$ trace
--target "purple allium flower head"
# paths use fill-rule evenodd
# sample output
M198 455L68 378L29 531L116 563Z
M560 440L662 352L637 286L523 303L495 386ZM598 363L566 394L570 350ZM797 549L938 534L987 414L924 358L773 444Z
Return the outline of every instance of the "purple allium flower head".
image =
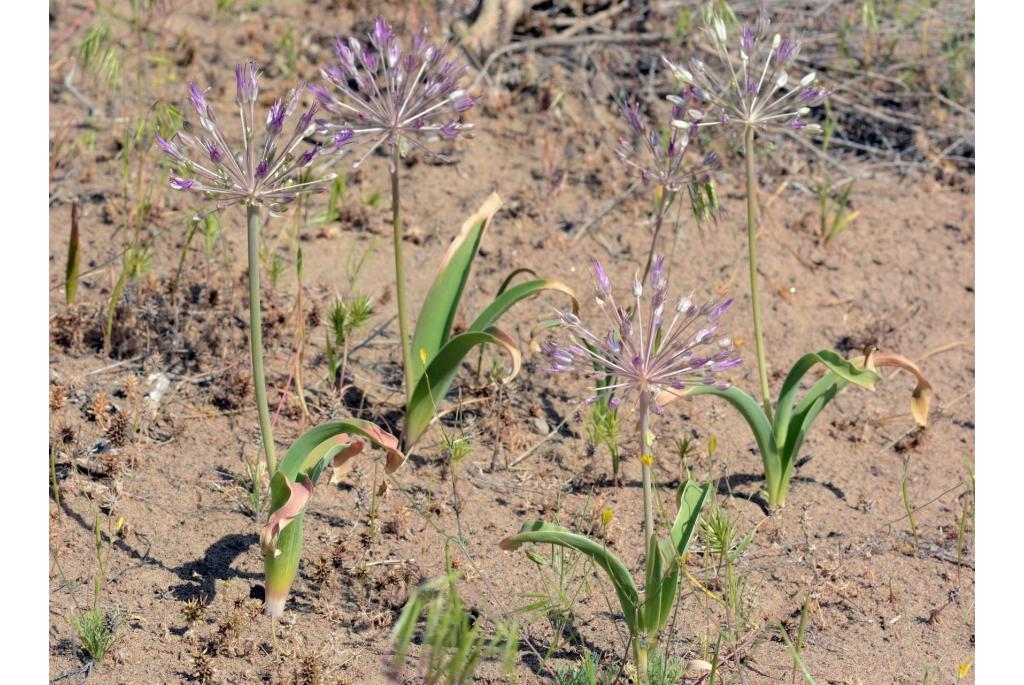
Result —
M699 110L687 109L685 97L672 95L668 98L673 104L673 118L667 123L665 134L648 126L640 111L639 103L635 103L622 108L623 117L637 140L637 145L620 138L614 154L626 165L627 172L645 182L653 182L674 194L694 182L707 176L712 169L705 165L684 165L684 153L690 142L690 132L703 115ZM689 116L690 122L683 118Z
M213 108L206 102L204 93L191 81L188 87L190 101L198 116L202 135L193 134L194 127L188 123L169 141L158 136L159 147L174 161L180 175L172 176L170 184L173 189L197 191L214 200L218 210L234 204L264 205L272 212L280 211L299 194L325 190L335 174L312 180L299 180L302 169L310 165L315 157L325 152L343 152L351 137L326 147L314 146L302 152L297 149L317 129L312 119L317 109L316 102L300 117L290 137L282 137L286 121L298 107L299 95L306 90L304 83L283 98L275 100L266 115L266 134L261 143L256 141L258 83L259 72L253 60L236 66L236 100L243 129L241 133L242 147L237 153L232 152L216 120ZM192 157L175 143L176 139L200 154Z
M800 48L799 41L778 34L768 37L770 18L763 11L754 26L742 29L738 42L739 54L735 56L729 52L729 43L725 23L718 17L713 16L706 30L719 63L715 68L696 58L690 59L687 67L662 58L679 81L694 88L693 92L706 102L706 109L717 110L717 115L700 122L694 122L694 126L730 125L750 126L761 132L772 130L793 130L792 122L807 108L822 105L831 92L815 85L816 75L812 72L797 81L791 80L786 70L794 64ZM812 124L801 127L804 131L819 132L820 126Z
M364 45L357 38L335 39L336 64L321 70L321 76L334 87L330 90L310 86L322 108L333 115L333 121L319 121L321 133L333 133L342 128L354 132L356 144L366 140L365 149L352 166L357 169L380 145L397 146L401 155L412 145L429 156L447 160L445 156L431 149L425 142L433 138L451 139L466 135L472 128L472 124L461 123L461 116L476 105L477 98L465 92L459 83L469 70L453 56L449 47L430 44L424 32L403 43L395 36L391 26L385 20L377 18L368 36L368 43Z
M643 285L635 278L633 286L633 302L625 308L616 304L607 274L599 262L594 261L596 301L614 330L602 337L586 327L576 315L560 312L560 318L570 337L568 343L546 342L544 348L553 372L571 371L590 378L603 378L609 373L614 380L602 391L614 392L617 399L647 392L653 398L663 390L678 390L695 385L714 385L723 389L731 384L721 373L741 363L731 339L720 334L719 319L732 302L731 298L723 302L712 301L698 307L688 298L681 298L672 307L668 299L668 283L664 273L664 258L654 260L649 279L649 294L645 298Z

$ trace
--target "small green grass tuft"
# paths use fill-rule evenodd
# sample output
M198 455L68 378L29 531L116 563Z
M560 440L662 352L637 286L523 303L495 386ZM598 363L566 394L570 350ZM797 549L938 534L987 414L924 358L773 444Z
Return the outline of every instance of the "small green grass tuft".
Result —
M97 606L89 610L76 614L72 619L72 624L85 652L96 662L101 662L112 649L120 637L119 631L120 621L116 616L108 616L101 607Z

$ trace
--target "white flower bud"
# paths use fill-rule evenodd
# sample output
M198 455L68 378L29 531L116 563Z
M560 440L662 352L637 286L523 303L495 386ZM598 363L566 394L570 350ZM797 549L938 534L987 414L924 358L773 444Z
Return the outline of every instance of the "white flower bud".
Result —
M800 84L802 86L807 86L811 84L815 80L816 76L816 72L810 72L805 76L801 79Z
M809 133L816 134L822 132L822 127L817 124L809 124L803 129Z
M686 112L690 118L696 120L701 120L704 118L704 114L700 110L694 109L690 109Z
M772 49L778 49L781 44L781 35L777 33L773 36L772 45Z
M783 88L787 85L788 81L788 75L785 71L781 71L776 80L776 84L777 88Z
M802 117L808 115L810 111L809 107L804 106L797 110L797 114Z
M681 105L685 104L685 100L675 95L666 95L666 100L675 105Z
M719 41L724 43L727 37L726 28L723 22L719 17L715 17L714 22L714 31Z
M688 130L692 126L690 123L683 120L677 120L672 120L671 125L676 128L683 130Z

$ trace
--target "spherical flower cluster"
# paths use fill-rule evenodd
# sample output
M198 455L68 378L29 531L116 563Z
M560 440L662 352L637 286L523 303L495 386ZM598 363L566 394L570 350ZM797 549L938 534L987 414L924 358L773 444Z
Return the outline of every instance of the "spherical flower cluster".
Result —
M739 124L761 130L787 128L794 131L820 132L822 127L803 121L811 108L823 104L831 92L819 86L814 71L794 81L789 73L800 50L800 42L776 33L769 37L770 19L763 11L754 26L743 27L738 42L738 59L729 53L727 32L722 18L714 17L706 30L719 62L716 68L695 57L689 60L688 68L662 58L677 78L692 88L690 92L705 104L701 107L689 110L691 121L679 120L673 124L682 127Z
M732 303L731 297L723 302L711 301L698 306L688 297L680 298L673 307L669 304L663 257L657 257L650 273L650 301L644 306L644 288L639 279L634 279L633 292L634 304L629 310L619 307L614 300L609 279L601 263L594 261L597 303L614 329L601 337L583 325L579 318L570 313L559 313L560 318L572 338L568 345L547 341L544 347L552 372L571 371L590 378L603 379L609 374L613 380L601 392L615 392L610 404L614 409L622 399L634 394L648 393L652 401L660 391L671 390L678 391L694 385L706 385L726 389L731 384L721 373L742 363L729 338L719 334L719 319ZM666 323L666 307L671 307L670 318ZM657 402L651 402L652 409L659 411Z
M390 25L378 17L365 45L353 37L346 39L338 38L334 44L338 63L321 70L321 74L333 87L333 92L316 86L310 86L324 109L339 118L343 123L320 121L323 132L352 131L359 141L368 141L365 152L354 162L353 168L358 168L380 145L397 146L403 155L410 144L430 156L447 160L445 156L430 149L423 141L431 138L454 139L471 130L472 125L461 122L462 115L474 106L477 99L465 92L459 84L469 69L452 56L449 48L428 43L425 32L415 36L405 47L396 39Z
M257 144L255 132L259 74L253 61L236 66L236 101L242 126L242 149L237 153L233 152L219 127L212 106L207 103L205 95L193 82L189 83L189 99L197 114L203 132L198 134L189 122L170 140L157 136L159 146L178 166L178 174L171 177L170 184L173 189L200 192L214 198L218 210L234 204L261 205L273 212L279 211L299 194L324 190L335 174L314 180L300 181L302 170L311 165L316 157L325 152L341 152L352 137L339 134L327 145L313 145L299 154L296 149L316 128L313 118L317 110L316 103L300 116L288 138L283 138L286 123L297 108L302 86L293 90L284 98L275 100L267 113L262 144ZM197 154L191 157L179 146L179 142Z
M677 192L695 181L707 182L710 171L719 168L720 162L714 151L705 156L701 165L695 167L683 165L684 153L690 141L690 127L668 126L667 138L663 139L661 131L649 127L640 110L640 104L634 103L623 108L623 116L634 137L639 139L639 147L635 146L625 139L620 139L614 153L627 167L630 173L645 183L653 182L672 194ZM681 120L686 114L685 99L676 97L677 102L673 102L671 121ZM681 95L687 95L685 89Z

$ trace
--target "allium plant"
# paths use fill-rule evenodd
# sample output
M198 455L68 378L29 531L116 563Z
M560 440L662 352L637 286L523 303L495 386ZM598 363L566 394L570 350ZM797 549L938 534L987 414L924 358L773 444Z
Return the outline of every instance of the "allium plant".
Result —
M789 75L800 49L799 41L769 33L770 21L763 10L754 26L743 27L731 53L725 24L720 17L712 15L706 30L719 62L715 68L694 57L686 68L663 58L689 95L701 104L686 109L687 119L674 120L673 125L686 131L704 127L743 128L746 171L747 235L754 331L761 396L760 405L738 388L693 387L682 390L668 389L657 400L662 406L686 394L715 394L729 401L746 420L758 444L764 466L769 509L776 509L784 506L794 465L805 436L822 410L848 383L872 389L879 378L874 366L891 365L911 372L918 380L912 399L912 414L919 425L926 425L931 386L916 366L901 355L881 351L850 361L829 350L806 354L797 361L784 380L778 400L774 407L768 381L757 273L755 134L762 135L773 131L820 132L820 126L803 121L813 107L823 104L831 92L818 85L813 71L794 81ZM801 383L809 371L820 363L827 371L797 402ZM686 103L672 95L669 99L678 107Z
M493 193L465 223L451 244L425 297L414 331L410 331L406 301L399 177L399 159L412 148L444 161L448 158L431 146L438 141L458 138L471 130L473 125L461 122L462 115L474 106L477 98L464 92L461 83L467 71L448 47L432 44L422 32L403 44L386 21L377 18L365 44L355 38L338 39L335 44L337 63L321 71L331 89L311 87L323 109L332 115L333 121L317 121L320 132L350 141L360 152L353 166L358 168L373 152L383 146L388 154L391 185L396 292L406 400L403 442L408 449L420 438L436 413L437 404L445 396L465 356L475 347L487 345L506 351L512 362L512 376L519 370L520 355L514 339L493 325L513 304L547 290L563 292L575 301L571 288L560 282L539 278L512 285L510 276L499 289L495 298L464 332L453 334L453 326L473 262L490 221L501 205L501 199ZM514 274L532 271L518 268Z
M298 107L302 86L275 100L266 114L263 141L257 142L257 108L259 72L253 60L235 67L236 98L241 124L241 147L237 152L231 148L203 91L193 82L188 83L189 99L198 117L202 132L197 132L190 123L168 141L157 135L159 145L175 164L178 173L170 178L171 188L197 193L215 204L217 211L236 204L244 205L247 211L250 336L254 386L268 473L273 474L278 468L267 399L262 347L259 256L261 234L260 215L262 208L276 214L300 194L325 190L335 174L300 183L299 174L325 151L341 152L348 141L340 136L327 149L318 145L309 146L299 154L299 146L315 129L316 103L303 113L289 130L287 139L283 136L289 119Z
M743 132L746 175L748 251L755 341L762 405L767 415L771 419L772 403L767 374L757 269L755 133L762 134L780 130L821 132L821 126L804 122L811 108L823 104L831 92L819 86L813 71L795 80L790 75L801 47L798 40L769 33L771 21L763 9L754 25L744 27L731 49L725 23L720 17L712 15L706 31L719 63L712 66L695 57L689 59L689 69L662 57L693 100L692 106L675 95L669 98L675 105L687 107L688 119L675 120L674 125L686 129L715 126L741 128Z
M657 189L656 208L653 219L651 244L642 278L647 279L657 247L657 242L666 214L684 188L688 190L694 215L701 222L718 210L717 198L711 181L710 172L720 167L720 160L715 152L708 153L698 165L687 164L684 159L691 137L690 127L681 127L672 123L683 121L686 114L685 101L680 97L673 104L668 126L661 130L650 125L637 102L623 107L622 114L636 143L621 137L614 152L626 167L627 172L643 183L655 185ZM685 98L687 90L682 90L681 95Z
M576 314L562 312L560 318L570 337L567 343L547 341L544 347L552 372L571 372L596 381L610 376L611 382L602 385L598 395L590 396L587 401L598 401L600 393L614 392L611 408L616 410L623 399L635 401L639 412L640 451L644 496L645 540L650 538L654 530L652 480L651 474L653 433L649 429L650 413L662 413L656 398L666 390L680 391L695 386L712 386L725 391L731 383L722 373L742 363L735 350L731 339L721 333L719 319L732 303L731 297L723 302L709 301L698 306L690 296L668 301L668 283L664 273L664 257L654 259L650 277L649 299L644 298L644 285L637 276L632 287L632 300L627 308L616 304L608 276L600 262L594 261L596 301L613 330L597 334L585 326Z
M259 275L260 211L280 212L299 194L324 190L334 178L333 174L302 182L298 176L319 154L341 152L352 137L340 135L327 145L312 145L299 154L298 147L316 129L313 120L318 106L314 103L289 130L288 121L297 108L302 86L272 104L266 116L265 134L258 144L256 110L259 74L253 61L236 66L236 100L242 125L242 148L236 152L231 149L204 94L194 83L189 83L189 96L204 132L198 134L190 124L169 140L159 139L160 145L178 166L178 175L171 177L172 188L198 193L215 204L217 211L238 203L247 207L250 334L254 387L271 491L270 515L261 535L266 581L266 614L280 617L301 557L304 512L320 473L333 463L337 475L350 466L353 459L370 443L388 451L386 471L394 471L404 460L396 438L368 422L355 419L341 420L315 427L297 439L279 464L277 460L266 393L262 348ZM203 160L185 154L179 142Z
M388 22L377 18L365 44L355 37L336 39L335 46L337 63L320 70L331 89L310 86L324 110L333 116L333 120L319 122L321 131L334 135L335 139L352 138L362 149L352 168L358 168L374 151L383 146L387 149L391 182L396 294L407 403L411 401L414 388L412 379L413 359L410 345L404 270L399 178L399 160L412 147L430 156L446 160L445 156L431 147L434 139L456 139L473 127L461 122L462 115L474 106L476 99L464 91L461 82L468 70L452 53L451 48L430 43L424 31L405 44L398 40Z

